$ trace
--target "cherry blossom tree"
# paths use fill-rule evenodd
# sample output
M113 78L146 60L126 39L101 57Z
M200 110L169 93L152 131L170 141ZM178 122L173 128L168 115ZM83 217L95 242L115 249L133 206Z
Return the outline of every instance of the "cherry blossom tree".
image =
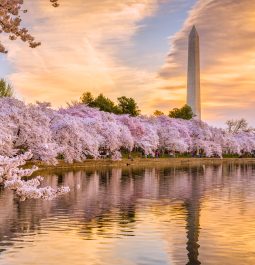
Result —
M157 150L180 153L199 154L208 157L221 157L225 154L250 155L255 151L255 131L244 131L232 133L222 129L213 127L204 122L195 119L187 120L170 118L164 115L148 117L144 116L132 117L128 115L118 115L101 111L82 104L78 104L56 110L51 108L49 103L26 104L14 98L0 98L0 155L10 157L31 150L34 159L50 163L56 163L58 158L63 158L66 162L83 161L89 158L98 159L107 157L116 160L120 159L122 150L130 152L135 149L141 151L146 155L154 155Z
M20 101L14 98L2 98L0 101L0 120L2 120L3 124L0 129L3 133L0 137L5 144L4 151L0 154L5 155L12 155L16 153L20 150L26 151L30 149L33 154L35 160L42 160L46 162L56 162L57 151L58 145L52 140L52 132L50 128L50 118L44 108L39 105L27 105Z
M81 128L76 130L81 136L75 139L79 139L83 138L83 142L87 142L87 146L91 146L91 148L86 150L88 151L83 158L84 160L88 155L96 158L100 158L100 151L107 151L110 156L119 157L119 150L122 148L132 151L134 145L132 137L130 132L128 128L123 124L117 120L117 115L112 114L100 111L96 109L90 108L82 104L77 104L79 105L72 106L66 109L61 109L59 113L62 115L67 115L75 124L78 122L80 123L79 128ZM80 150L84 153L84 147ZM84 133L80 132L84 129ZM88 137L85 135L89 133Z
M196 119L194 119L190 121L189 126L190 135L192 139L191 148L190 147L191 152L199 154L201 154L201 152L205 154L205 156L210 157L215 156L222 157L222 149L221 145L217 140L216 136L219 131L218 132L219 129L210 126L206 123Z
M159 144L159 138L157 132L157 128L151 124L149 118L141 117L131 117L127 115L122 115L118 117L119 121L123 123L129 130L133 138L134 143L134 147L142 149L145 155L154 155L155 150L158 148Z
M235 139L238 143L239 145L241 155L242 154L251 154L254 150L255 152L255 137L254 133L250 132L241 132L235 135Z
M162 115L157 118L157 125L158 133L159 137L160 149L175 152L173 153L178 152L183 153L188 152L190 148L191 140L187 125L188 125L188 121L184 121L180 119L173 119Z
M57 115L54 119L54 121L51 126L53 134L53 138L56 143L59 147L58 153L63 156L66 162L71 163L75 161L84 161L88 156L94 158L99 158L99 151L100 139L97 137L93 137L93 134L91 134L91 131L87 130L87 127L79 117L75 118L69 115Z

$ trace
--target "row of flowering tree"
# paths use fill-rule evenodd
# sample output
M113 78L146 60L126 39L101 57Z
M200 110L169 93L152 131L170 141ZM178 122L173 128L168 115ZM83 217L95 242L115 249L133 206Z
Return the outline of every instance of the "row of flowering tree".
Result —
M40 103L27 105L23 102L13 98L0 98L0 155L10 157L16 154L30 150L33 155L33 159L40 160L50 163L56 163L59 157L63 158L66 162L83 161L89 158L100 159L103 151L107 153L112 159L121 159L121 151L125 151L130 152L135 149L141 150L146 155L154 156L156 151L186 153L194 154L199 152L208 157L221 157L225 154L251 154L255 149L255 136L252 131L246 132L242 131L233 133L219 128L215 128L195 119L190 120L174 119L163 115L156 117L148 117L144 116L132 117L125 115L117 115L100 111L82 104L80 104L57 110L51 109L48 103Z

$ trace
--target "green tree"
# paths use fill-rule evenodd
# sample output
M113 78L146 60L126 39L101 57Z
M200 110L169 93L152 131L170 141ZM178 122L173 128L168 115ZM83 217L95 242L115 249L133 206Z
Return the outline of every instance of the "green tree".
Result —
M92 92L84 92L80 98L81 103L85 104L91 107L94 107L94 98L91 93Z
M163 112L159 110L155 110L153 114L153 115L157 117L160 116L164 115L164 113Z
M189 120L193 118L194 116L195 118L195 114L193 113L192 109L189 105L185 104L182 108L175 108L169 112L169 117L173 118L177 118Z
M12 97L13 95L13 89L12 85L8 83L5 79L1 78L3 79L0 79L0 97Z
M102 111L118 114L128 114L132 116L138 116L140 113L140 111L137 104L133 98L128 98L124 96L118 98L118 105L117 105L110 99L106 97L101 93L99 96L95 97L89 92L84 92L80 98L80 102L89 106L89 107L98 108Z
M96 98L95 98L91 105L91 107L95 107L100 109L102 111L118 114L120 114L120 110L119 109L112 100L106 97L102 94L101 94Z
M100 95L95 98L93 96L91 93L92 92L84 92L80 98L80 102L89 106L89 107L98 108L102 111L118 114L120 114L120 109L115 104L112 100L106 97L101 93Z
M128 114L132 116L138 116L140 113L140 111L137 104L133 98L128 98L124 96L118 98L118 107L120 111L121 114Z

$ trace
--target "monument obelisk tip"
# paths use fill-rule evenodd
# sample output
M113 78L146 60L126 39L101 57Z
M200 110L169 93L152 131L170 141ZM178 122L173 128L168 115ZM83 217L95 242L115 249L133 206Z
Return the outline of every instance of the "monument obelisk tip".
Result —
M191 30L190 33L190 37L198 37L198 33L195 25L193 25Z
M195 24L194 26L193 24L191 32L192 31L196 31L197 32Z

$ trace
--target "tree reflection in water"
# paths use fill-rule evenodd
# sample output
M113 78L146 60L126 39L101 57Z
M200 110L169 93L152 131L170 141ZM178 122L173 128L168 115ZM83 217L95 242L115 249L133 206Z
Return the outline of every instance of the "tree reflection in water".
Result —
M138 227L142 217L151 216L155 215L158 222L163 218L162 227L162 237L169 247L166 251L169 255L169 259L176 260L175 264L197 265L201 263L199 259L200 246L199 241L200 227L200 217L207 194L214 190L228 192L229 196L233 193L240 201L244 201L247 185L255 180L249 176L254 175L255 167L251 164L222 164L216 165L203 165L194 167L184 166L175 168L171 167L163 168L103 168L94 170L74 171L63 171L51 173L45 173L45 184L55 187L59 185L66 185L71 187L71 193L52 202L38 201L32 201L20 202L14 198L11 192L0 190L0 250L4 251L12 247L18 238L22 240L22 236L40 233L41 228L54 229L61 231L66 231L66 229L75 229L78 236L86 240L92 240L99 237L106 238L122 238L128 236L136 236ZM187 253L178 254L180 243L173 244L174 238L170 239L168 235L180 237L182 243L182 236L170 229L174 227L170 224L179 218L184 223L183 227L186 231L186 247ZM165 209L170 209L169 213ZM238 184L238 192L236 188Z

